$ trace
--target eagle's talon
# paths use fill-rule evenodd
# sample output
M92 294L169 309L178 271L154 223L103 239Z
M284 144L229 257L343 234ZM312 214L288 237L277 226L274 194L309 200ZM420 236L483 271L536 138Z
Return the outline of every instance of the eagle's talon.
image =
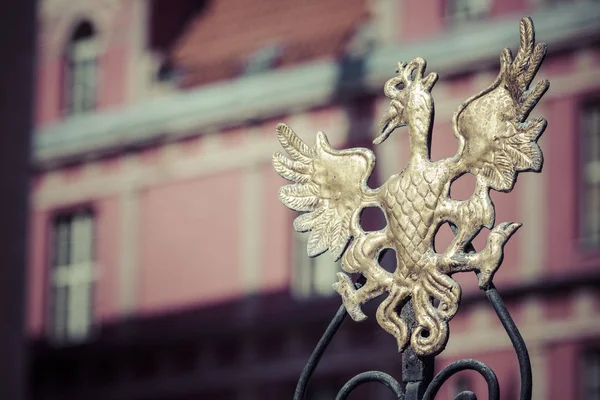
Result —
M488 243L486 247L492 255L490 257L495 259L496 254L502 255L504 246L513 234L519 229L522 224L518 223L503 222L495 227L490 233L488 237Z
M500 224L496 227L496 228L492 230L492 233L500 234L504 236L505 237L504 242L505 242L523 225L520 223L512 222L505 222Z

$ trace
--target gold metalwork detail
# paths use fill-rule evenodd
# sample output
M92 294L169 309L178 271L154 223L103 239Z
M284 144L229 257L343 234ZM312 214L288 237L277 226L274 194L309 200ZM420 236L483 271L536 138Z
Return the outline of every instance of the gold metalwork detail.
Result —
M549 86L548 80L539 81L530 91L530 85L546 53L546 44L535 44L532 19L523 18L520 27L520 48L514 60L509 49L502 50L500 73L491 86L461 104L453 116L453 130L460 146L455 156L435 162L429 159L434 107L431 91L438 78L434 72L424 76L426 63L421 57L398 65L397 75L385 84L384 92L392 103L381 124L381 135L373 141L380 145L397 127L408 126L411 150L407 166L401 173L391 176L380 188L372 189L366 185L375 165L375 153L365 148L334 150L323 132L318 132L314 146L307 145L285 123L277 126L278 139L291 158L274 153L273 164L277 174L295 183L281 187L279 198L290 209L305 212L294 220L294 228L300 232L311 231L307 248L309 256L314 257L328 250L336 260L342 259L342 269L349 274L361 273L367 282L357 290L348 275L340 272L334 288L341 296L349 314L356 321L366 319L360 305L387 292L387 297L377 309L376 318L381 327L395 337L400 351L410 345L418 355L434 355L444 349L448 338L448 322L457 311L462 289L450 276L456 272L477 271L480 288L488 287L502 260L504 244L522 224L506 221L495 226L495 210L489 194L491 190L511 192L519 172L541 170L543 159L537 141L547 125L543 118L526 119ZM476 189L469 199L460 202L449 197L451 183L467 172L476 176ZM366 232L360 226L360 213L366 207L380 207L388 224L380 231ZM443 254L434 250L434 237L443 223L449 223L456 228L456 236ZM392 274L380 266L378 258L383 249L395 249L397 261L396 269ZM483 227L490 229L485 248L478 252L467 253L466 248ZM412 330L397 311L411 298L417 323Z

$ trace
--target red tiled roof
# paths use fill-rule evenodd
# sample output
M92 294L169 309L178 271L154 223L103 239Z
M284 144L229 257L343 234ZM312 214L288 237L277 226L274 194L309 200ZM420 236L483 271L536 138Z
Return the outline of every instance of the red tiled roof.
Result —
M368 0L216 0L211 2L206 10L197 16L192 18L172 52L173 64L185 72L183 86L193 86L211 81L229 78L238 74L251 54L264 46L276 44L282 46L282 52L277 62L279 66L291 65L314 59L338 56L353 33L368 16Z

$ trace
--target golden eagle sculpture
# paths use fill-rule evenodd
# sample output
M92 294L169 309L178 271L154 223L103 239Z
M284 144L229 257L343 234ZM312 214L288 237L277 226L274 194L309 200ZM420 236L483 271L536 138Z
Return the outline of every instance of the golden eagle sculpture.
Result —
M381 327L395 337L400 352L409 346L419 355L434 355L442 351L448 341L448 323L457 311L462 289L451 276L456 272L476 271L481 289L488 286L502 261L504 245L521 224L514 222L495 223L495 212L489 189L504 192L512 191L518 172L541 171L543 159L537 140L546 128L546 120L527 117L550 85L546 79L529 89L546 53L545 43L535 45L532 19L523 18L520 25L520 47L514 59L509 48L501 51L499 75L489 87L460 105L453 116L453 129L459 145L456 156L432 162L430 152L434 107L431 91L438 78L436 73L425 74L426 61L421 58L398 64L397 75L385 83L384 93L392 102L381 123L381 133L373 142L380 145L397 128L407 126L410 137L410 156L404 171L390 177L380 188L372 189L366 185L375 165L375 154L367 148L333 149L324 133L318 131L314 146L307 145L285 124L277 125L277 137L290 158L280 153L273 154L273 164L277 174L294 183L281 187L278 198L288 207L303 213L294 220L293 227L300 232L311 231L307 247L309 256L315 257L328 250L346 273L363 275L367 282L358 289L347 274L339 272L334 288L341 296L348 313L356 322L367 318L360 308L362 304L383 294L388 294L377 310L376 317ZM451 183L467 172L476 176L476 189L469 199L460 202L449 197ZM386 218L386 228L367 233L360 226L360 213L366 207L380 207ZM442 254L435 251L433 241L438 230L446 222L455 228L456 236ZM468 252L466 248L483 227L491 229L485 247L478 252ZM388 272L378 262L380 253L388 248L396 251L395 272ZM411 298L417 326L410 327L400 314L399 310Z

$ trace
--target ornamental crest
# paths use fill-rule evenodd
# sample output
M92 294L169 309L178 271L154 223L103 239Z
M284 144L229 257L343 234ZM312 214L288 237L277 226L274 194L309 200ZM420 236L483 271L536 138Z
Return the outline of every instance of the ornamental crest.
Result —
M367 318L360 308L362 304L380 295L388 294L375 313L379 325L396 338L399 352L410 346L419 356L434 355L443 350L448 339L448 323L457 311L462 289L451 276L456 272L476 271L481 289L488 287L503 258L503 247L521 224L514 222L495 223L495 212L489 190L511 192L519 172L541 171L543 157L537 141L547 125L543 118L527 118L549 86L548 80L539 81L531 90L530 85L546 53L546 44L534 44L533 24L529 18L523 18L520 27L520 47L514 59L509 48L501 51L499 75L491 85L459 106L453 117L453 129L460 148L455 156L435 162L429 160L434 108L431 91L438 78L436 73L425 74L426 62L421 58L398 64L397 75L385 83L384 93L391 100L389 110L382 119L380 135L373 142L378 145L384 142L395 129L407 126L410 137L410 157L403 171L390 177L380 188L370 189L366 183L375 166L375 154L367 148L333 149L324 133L318 131L314 146L307 145L286 124L277 125L277 137L289 157L277 152L272 159L277 174L294 183L281 187L279 198L287 207L303 213L294 220L294 228L300 232L311 231L307 248L309 256L315 257L329 250L336 261L341 259L342 270L334 287L341 297L349 315L357 322ZM449 197L451 183L468 172L476 176L476 189L469 199L460 202ZM386 227L380 231L366 232L360 226L360 214L364 207L380 207L386 218ZM456 235L444 253L435 252L433 244L435 235L443 223L450 223ZM390 273L378 264L379 254L386 249L396 250L396 270ZM491 229L485 247L478 252L469 252L470 243L483 227ZM398 311L411 299L417 326L410 327ZM358 289L347 274L361 274L367 281Z

